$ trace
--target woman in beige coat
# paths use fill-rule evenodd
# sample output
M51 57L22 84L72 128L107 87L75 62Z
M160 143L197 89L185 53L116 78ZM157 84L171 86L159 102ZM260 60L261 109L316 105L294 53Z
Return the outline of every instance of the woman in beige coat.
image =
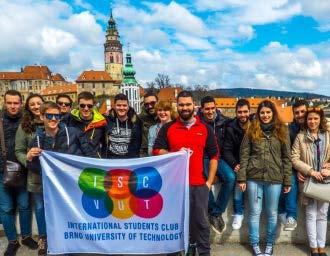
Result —
M330 166L329 162L330 158L330 132L327 126L327 122L323 110L317 107L309 108L306 115L306 129L298 134L292 148L292 163L294 168L306 177L310 177L316 179L317 181L321 181L330 175ZM330 203L306 197L301 195L303 204L306 205L306 225L308 238L311 251L311 256L328 256L325 252L325 248L327 225L327 215L329 204ZM301 189L304 184L300 184Z

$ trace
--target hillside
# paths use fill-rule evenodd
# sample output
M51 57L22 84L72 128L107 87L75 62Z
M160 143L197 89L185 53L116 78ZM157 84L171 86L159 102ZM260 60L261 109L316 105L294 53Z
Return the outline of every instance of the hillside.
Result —
M247 97L245 98L252 97L269 97L267 96L280 97L289 98L296 97L309 99L314 98L326 98L330 99L330 96L328 96L316 94L304 92L299 92L279 91L262 89L242 88L235 88L231 89L219 89L211 90L208 92L214 96L223 97Z

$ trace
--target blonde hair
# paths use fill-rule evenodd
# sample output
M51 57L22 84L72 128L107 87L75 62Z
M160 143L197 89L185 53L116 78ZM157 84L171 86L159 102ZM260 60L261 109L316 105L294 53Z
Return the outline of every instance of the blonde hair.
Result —
M155 109L156 113L161 109L166 111L170 111L171 120L175 120L177 117L177 111L176 113L175 109L170 102L164 101L160 101L155 105Z

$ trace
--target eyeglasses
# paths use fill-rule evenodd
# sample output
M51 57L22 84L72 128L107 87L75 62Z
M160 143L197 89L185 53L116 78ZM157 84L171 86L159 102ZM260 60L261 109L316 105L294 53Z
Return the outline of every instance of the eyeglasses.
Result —
M309 112L316 111L316 112L320 112L321 110L321 108L319 107L310 107L306 110Z
M93 105L91 104L79 104L79 107L83 109L85 109L87 107L89 109L93 108Z
M67 106L65 107L71 106L71 103L69 102L63 102L59 101L56 103L60 106Z
M61 114L57 114L45 113L45 117L49 120L54 120L52 119L59 120L61 119Z
M150 101L152 102L148 102L144 103L144 106L147 107L154 107L156 103L156 101Z

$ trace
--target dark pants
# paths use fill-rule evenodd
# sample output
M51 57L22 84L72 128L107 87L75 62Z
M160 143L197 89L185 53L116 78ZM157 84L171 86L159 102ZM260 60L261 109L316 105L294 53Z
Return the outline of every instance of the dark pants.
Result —
M207 256L210 255L210 226L208 218L208 205L209 189L205 184L200 186L190 186L190 238L192 243L196 243L197 249L199 255Z

